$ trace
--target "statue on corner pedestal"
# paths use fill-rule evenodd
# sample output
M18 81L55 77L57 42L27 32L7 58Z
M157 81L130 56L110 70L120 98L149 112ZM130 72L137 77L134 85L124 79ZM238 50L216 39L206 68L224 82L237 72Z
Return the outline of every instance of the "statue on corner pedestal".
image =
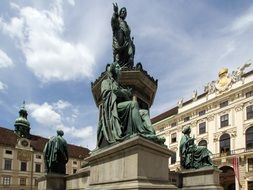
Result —
M127 10L125 7L121 8L119 12L118 11L118 6L116 2L113 6L114 12L111 20L111 24L113 33L113 45L112 43L113 50L113 54L114 62L118 62L121 67L125 67L132 68L134 64L134 60L135 48L133 41L133 37L131 40L131 35L130 37L131 32L130 28L125 20L125 19L127 15Z
M57 130L57 136L55 137L50 138L50 139L46 144L43 151L44 155L45 168L47 173L53 173L62 174L66 174L66 164L68 161L68 157L67 144L66 140L62 137L64 134L65 133L61 130Z
M165 140L164 138L157 137L154 130L149 117L148 110L140 109L136 100L131 100L131 89L127 88L123 88L119 83L119 79L121 74L121 68L118 63L114 63L107 66L107 72L108 78L103 80L101 86L101 94L103 99L103 103L100 107L100 114L98 127L97 138L97 147L99 148L114 143L118 141L122 141L127 138L135 134L142 136L155 142L159 144L163 144Z
M214 166L212 161L210 157L211 153L205 146L198 146L195 144L194 143L195 138L190 137L191 129L188 125L187 128L186 126L182 131L183 135L184 134L180 141L180 152L181 166L185 169L196 169L201 168L207 166Z

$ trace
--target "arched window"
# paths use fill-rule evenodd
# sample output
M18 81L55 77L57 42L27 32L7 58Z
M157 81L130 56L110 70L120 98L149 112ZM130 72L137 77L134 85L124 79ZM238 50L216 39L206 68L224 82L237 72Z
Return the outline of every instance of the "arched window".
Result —
M176 151L171 157L171 164L175 164L176 162Z
M220 153L225 155L229 155L230 153L230 135L226 133L224 134L220 137Z
M253 149L253 127L251 127L247 129L246 132L246 149Z
M207 147L207 141L205 140L201 140L198 144L198 146L203 146Z

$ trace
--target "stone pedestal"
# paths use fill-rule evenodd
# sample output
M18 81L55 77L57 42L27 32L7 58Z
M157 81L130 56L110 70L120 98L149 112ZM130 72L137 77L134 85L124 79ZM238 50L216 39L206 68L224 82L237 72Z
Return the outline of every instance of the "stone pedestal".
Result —
M90 177L89 181L90 183L88 189L110 190L123 189L147 189L165 189L163 190L172 189L178 189L173 185L169 184L168 177L168 158L172 155L171 151L167 149L167 147L156 144L148 140L138 136L137 136L118 144L94 152L91 156L85 160L89 162L90 168Z
M54 174L46 174L45 176L38 178L38 190L65 190L66 184L66 175Z
M139 104L140 108L149 110L149 109L153 103L155 96L157 88L157 80L154 80L154 78L150 76L147 72L141 68L132 68L134 69L123 68L120 80L120 84L124 87L128 87L132 89L132 91L133 99L137 100ZM107 78L107 76L105 72L101 74L101 75L91 86L94 99L97 106L98 108L101 103L102 103L101 88L101 84L103 80Z
M223 187L220 186L219 177L220 170L216 169L218 168L209 167L205 167L203 168L197 169L193 169L182 171L182 174L183 186L182 190L223 190Z
M85 168L79 169L77 173L69 175L66 178L66 190L83 190L88 188L89 184L90 168L88 167L87 167Z

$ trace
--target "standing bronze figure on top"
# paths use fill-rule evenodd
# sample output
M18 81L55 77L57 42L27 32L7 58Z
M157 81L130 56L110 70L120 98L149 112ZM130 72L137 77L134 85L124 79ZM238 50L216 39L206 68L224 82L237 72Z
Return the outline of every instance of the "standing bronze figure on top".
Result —
M164 146L165 139L161 137L157 136L151 122L149 114L149 109L152 105L157 87L157 83L142 67L141 63L137 63L134 68L134 61L135 47L130 35L130 29L125 19L127 15L127 11L125 7L118 9L118 5L114 2L113 7L113 15L111 20L111 24L113 33L113 63L107 65L106 70L92 85L92 91L97 105L99 109L99 119L97 133L97 149L103 148L112 144L121 142L136 136L140 136Z
M125 20L125 19L127 15L127 11L125 7L121 8L119 12L118 11L118 6L116 2L113 6L114 12L112 16L111 23L113 34L113 45L112 43L113 51L113 62L118 62L121 67L125 67L132 68L134 64L134 60L135 48L133 41L133 38L130 37L131 32L130 28Z

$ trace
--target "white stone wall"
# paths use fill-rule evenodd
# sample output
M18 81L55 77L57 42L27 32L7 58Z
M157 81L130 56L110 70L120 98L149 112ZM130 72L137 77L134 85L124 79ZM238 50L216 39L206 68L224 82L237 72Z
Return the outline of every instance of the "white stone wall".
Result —
M245 93L253 90L253 74L244 79L244 84L241 80L232 85L230 89L222 93L218 93L208 94L205 96L179 108L178 114L162 120L154 124L157 134L166 138L166 145L172 150L177 150L177 163L171 166L169 160L169 168L172 170L177 170L179 166L179 144L182 134L181 132L183 127L189 125L192 127L192 136L194 135L196 139L196 143L203 139L207 141L208 145L207 146L210 151L215 155L220 154L220 146L219 139L222 134L227 133L230 135L230 150L238 152L237 155L246 160L245 152L246 144L245 132L247 128L253 126L253 119L247 120L246 115L246 107L253 104L253 96L246 99ZM246 188L245 181L246 164L240 164L240 179L243 189ZM229 125L225 127L220 127L220 116L225 114L229 114ZM206 122L206 133L199 135L198 125L202 122ZM175 132L177 133L177 142L171 144L171 134ZM228 100L228 105L220 109L220 103L227 100ZM202 110L206 110L206 114L202 116L197 115ZM184 118L190 115L190 120L184 123ZM172 128L170 124L177 121L177 126ZM158 131L161 126L165 127L163 131ZM246 153L253 156L253 151Z

